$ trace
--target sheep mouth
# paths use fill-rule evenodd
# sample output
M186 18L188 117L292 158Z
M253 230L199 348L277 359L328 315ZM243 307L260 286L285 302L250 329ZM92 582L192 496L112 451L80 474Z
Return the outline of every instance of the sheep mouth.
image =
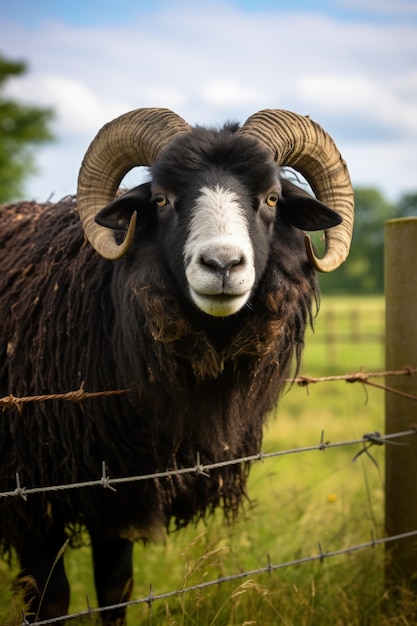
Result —
M243 294L229 294L225 293L215 294L204 294L191 290L191 296L194 303L199 309L205 313L214 317L225 317L236 314L246 303L249 297L248 291Z

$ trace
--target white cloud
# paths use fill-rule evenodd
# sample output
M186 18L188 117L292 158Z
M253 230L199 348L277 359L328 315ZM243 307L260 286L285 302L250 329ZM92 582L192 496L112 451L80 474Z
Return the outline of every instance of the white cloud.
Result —
M387 142L347 144L343 148L343 155L349 165L350 174L353 182L358 186L377 187L392 201L396 201L400 196L408 192L415 193L417 188L416 171L417 162L416 155L416 142L404 140L400 142Z
M341 76L329 74L310 74L299 79L297 87L300 97L306 101L307 105L320 106L324 113L328 111L342 116L348 114L378 122L393 129L399 129L412 133L417 133L417 114L415 101L410 103L399 97L389 85L371 79L361 74Z
M299 79L298 84L298 90L301 97L314 105L318 104L333 111L338 111L342 114L348 111L351 112L359 113L365 109L366 113L370 109L374 110L377 103L385 100L387 95L385 89L380 85L374 83L363 76L358 75L354 76L346 76L318 74L310 74Z
M141 106L158 106L168 108L175 110L182 108L185 105L186 97L185 93L179 89L177 89L167 86L149 85L149 87L144 88L143 95L143 102L141 102Z
M48 107L52 107L57 114L57 123L59 132L66 134L78 134L82 135L86 132L90 133L111 119L125 110L126 104L116 101L100 99L87 84L64 75L43 74L39 75L29 76L24 79L15 79L10 83L9 94L23 101L36 102L36 104Z
M209 104L218 107L242 105L250 105L255 103L259 97L253 88L247 86L234 78L220 78L204 83L199 91L201 98Z

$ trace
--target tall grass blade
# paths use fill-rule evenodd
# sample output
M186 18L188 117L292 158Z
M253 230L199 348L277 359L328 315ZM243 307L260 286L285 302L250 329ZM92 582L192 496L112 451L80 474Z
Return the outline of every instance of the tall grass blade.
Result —
M38 620L41 608L45 595L47 589L52 575L55 568L59 560L63 555L69 543L70 539L68 538L60 549L55 559L50 571L43 590L35 618L35 624Z

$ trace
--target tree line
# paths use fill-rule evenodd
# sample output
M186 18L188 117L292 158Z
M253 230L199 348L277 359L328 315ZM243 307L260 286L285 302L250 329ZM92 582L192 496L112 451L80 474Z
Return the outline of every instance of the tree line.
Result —
M347 262L334 272L318 276L324 294L374 294L383 293L384 285L384 222L389 219L404 217L417 216L417 191L403 195L397 203L389 202L377 188L355 187L355 222L351 250ZM51 128L54 113L51 109L25 105L5 96L4 89L6 81L12 77L21 76L27 71L27 64L23 61L10 60L0 54L0 203L24 198L26 180L36 172L35 155L36 147L53 139ZM323 247L322 237L314 237L317 248Z
M351 248L347 261L334 272L320 275L319 278L322 292L326 294L382 294L384 290L384 221L391 219L417 216L417 192L403 194L396 203L389 202L378 189L367 187L354 187L355 201L355 220Z
M54 139L49 125L54 117L51 109L36 107L20 103L13 99L7 98L4 94L5 83L11 78L22 76L28 70L25 61L17 61L8 59L0 54L0 202L5 202L22 198L24 193L24 184L28 177L36 173L34 150L37 146Z

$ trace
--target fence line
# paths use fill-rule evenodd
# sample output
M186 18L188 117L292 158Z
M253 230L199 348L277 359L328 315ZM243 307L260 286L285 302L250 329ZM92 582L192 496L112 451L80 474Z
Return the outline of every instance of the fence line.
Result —
M369 451L372 446L388 444L395 445L409 445L395 439L417 435L417 425L412 424L410 418L410 429L384 435L377 431L364 434L362 438L338 442L325 441L324 430L321 434L320 442L315 445L265 453L261 452L255 455L209 464L201 464L199 452L196 450L196 464L190 467L143 475L113 478L107 475L106 461L102 461L101 477L96 480L67 484L28 488L22 485L20 475L16 473L16 489L9 491L0 492L0 497L20 497L27 501L28 496L38 493L98 486L116 491L116 486L124 483L155 479L190 473L210 477L210 470L234 464L260 461L292 454L315 451L324 451L328 449L361 444L362 448L353 457L354 461L364 452L376 463ZM146 603L151 610L154 601L167 599L212 586L275 571L282 568L300 565L316 561L322 562L328 558L345 555L364 549L417 536L417 530L378 539L372 537L371 541L335 551L324 552L319 544L319 553L312 556L305 557L282 563L273 564L268 560L268 564L264 567L222 577L173 591L155 595L151 588L147 597L105 607L92 608L87 600L88 609L80 612L36 622L39 626L88 617L110 609L123 608ZM324 382L346 381L351 383L358 382L394 393L402 393L395 389L370 381L371 378L417 375L417 367L405 367L399 370L379 372L360 372L324 377L300 376L288 379L286 382L303 386ZM136 388L97 392L85 392L83 383L78 390L65 393L22 397L8 396L0 399L0 407L4 411L14 406L21 410L23 404L36 401L41 402L56 400L79 402L93 398L111 396L134 392ZM29 625L23 610L21 626ZM408 393L407 397L417 401L417 397Z
M19 397L14 396L13 394L0 398L0 407L3 411L14 407L21 408L23 404L34 402L42 402L54 400L59 400L75 402L81 402L85 400L120 395L135 392L136 387L132 387L124 389L88 392L84 390L84 382L82 382L79 389L63 393L35 395ZM417 367L405 366L398 370L393 370L374 372L366 372L362 371L354 373L321 377L315 377L304 375L286 379L285 382L291 384L295 383L301 386L323 382L345 381L350 383L359 382L373 386L393 393L402 394L398 390L374 383L369 380L371 378L394 376L409 376L417 373ZM417 396L412 396L412 398L417 400Z
M320 443L312 446L302 447L268 453L260 452L254 455L207 464L201 464L199 451L196 451L196 465L188 467L132 476L112 478L107 475L106 461L102 459L101 476L94 480L71 483L29 488L21 485L21 476L16 472L16 489L0 492L0 498L11 497L20 497L26 500L28 496L33 494L76 489L99 486L116 491L115 485L169 477L192 473L209 477L208 471L236 464L260 461L270 458L311 451L322 451L326 449L358 444L362 444L363 448L355 457L363 452L367 452L372 445L382 445L386 443L394 443L391 439L417 434L417 427L410 422L410 430L382 435L378 432L364 434L362 438L353 440L333 443L324 441L324 434L322 430ZM416 400L417 396L410 396L390 387L372 382L369 378L392 376L409 376L417 373L417 368L411 367L405 367L399 370L379 372L360 372L322 377L300 376L286 381L303 386L323 382L345 381L350 383L359 382L372 385L383 390L401 394ZM78 402L93 398L130 393L134 388L110 391L92 392L86 392L82 383L79 390L64 393L21 397L10 395L0 399L0 406L4 410L16 405L20 410L23 403L38 401L60 400Z
M381 341L385 339L384 328L385 317L383 309L364 308L363 310L341 310L329 308L320 312L320 318L317 335L321 339L331 338L334 341L369 341L376 340ZM369 331L370 320L371 318L373 327L376 321L381 330L379 332ZM341 321L345 321L347 327L340 331Z
M127 608L141 604L147 604L151 610L154 601L165 600L192 592L218 585L266 573L270 574L274 571L288 567L292 567L318 561L322 563L327 559L350 554L365 549L373 548L390 543L417 536L417 530L415 530L392 536L376 539L372 536L370 541L342 549L324 552L319 542L319 550L317 554L273 565L269 560L266 566L227 576L221 576L216 579L159 594L154 594L150 585L150 593L145 597L116 604L95 608L91 607L87 598L88 609L82 611L36 622L37 626L44 626L62 621L89 617L104 611L122 608ZM23 620L19 626L28 626L28 622L23 611Z
M325 346L326 352L326 359L329 364L333 365L337 365L337 357L341 347L344 344L359 342L370 344L378 344L383 348L385 340L384 326L385 326L384 312L383 308L379 310L368 308L357 310L342 310L329 308L331 309L321 311L320 316L315 326L314 337L314 341L316 345L321 344Z
M20 475L16 473L16 489L0 492L0 498L13 497L20 497L26 501L29 495L34 494L101 486L116 491L115 485L170 477L188 474L202 475L210 478L209 471L215 469L238 464L259 461L263 462L268 459L300 453L316 451L324 451L328 449L362 444L363 448L355 455L354 460L362 453L369 453L369 448L375 445L391 444L396 445L408 445L403 442L396 442L392 440L417 434L417 425L405 431L383 435L377 431L364 434L362 438L338 442L324 441L324 431L322 431L319 444L266 453L262 451L254 455L201 465L199 452L196 452L196 465L188 467L140 475L114 478L108 477L105 460L102 464L102 474L99 479L65 484L27 488L21 485Z

